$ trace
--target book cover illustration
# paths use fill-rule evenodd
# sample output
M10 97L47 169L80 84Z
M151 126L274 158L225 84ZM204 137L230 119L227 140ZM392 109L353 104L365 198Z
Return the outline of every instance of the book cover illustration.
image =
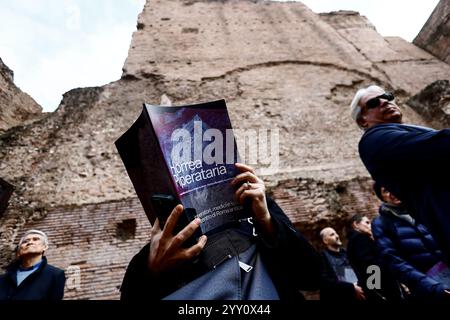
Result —
M116 141L116 145L150 222L154 222L156 213L150 199L153 194L173 194L190 214L188 219L192 220L197 216L202 219L201 229L203 234L208 234L220 227L224 227L228 224L249 216L247 210L234 199L235 188L229 183L239 173L234 164L240 160L225 102L220 100L195 105L168 107L145 104L142 114L132 127L120 138Z
M448 289L450 289L450 269L448 265L443 262L439 262L433 266L430 270L428 270L426 274L433 279L442 284Z

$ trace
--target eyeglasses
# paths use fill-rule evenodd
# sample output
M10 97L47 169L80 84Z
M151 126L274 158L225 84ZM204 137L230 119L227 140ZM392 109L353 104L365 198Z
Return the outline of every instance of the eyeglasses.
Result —
M366 102L366 106L368 109L372 109L376 108L381 105L381 99L383 99L389 101L393 101L395 98L394 94L390 92L386 92L383 94L378 96L371 99Z

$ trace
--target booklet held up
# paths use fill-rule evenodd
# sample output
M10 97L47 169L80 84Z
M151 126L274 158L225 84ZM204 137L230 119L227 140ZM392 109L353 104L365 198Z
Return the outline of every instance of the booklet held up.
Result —
M181 203L185 209L183 218L187 219L186 223L198 217L202 220L201 227L202 234L209 234L241 219L249 217L248 211L233 198L237 187L231 185L231 180L239 173L235 165L239 158L230 120L224 99L200 104L171 107L144 104L142 113L135 122L115 143L124 164L149 221L153 224L156 217L167 216L177 203Z

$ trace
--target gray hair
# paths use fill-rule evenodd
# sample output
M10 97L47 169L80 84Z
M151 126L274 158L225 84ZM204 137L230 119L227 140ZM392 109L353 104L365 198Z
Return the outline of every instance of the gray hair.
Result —
M47 235L43 232L39 230L33 229L26 231L25 233L20 240L18 245L20 248L20 246L23 242L24 241L26 236L30 234L36 234L40 235L43 239L44 245L47 246L48 246L48 239Z
M325 235L325 231L328 229L333 229L330 227L326 227L322 229L319 234L322 240L324 239Z
M359 118L361 114L362 109L359 105L359 103L362 97L369 91L375 89L379 89L383 91L384 91L384 89L376 85L372 85L365 88L359 89L356 93L350 105L350 110L351 116L356 123L358 123L357 121ZM361 126L357 125L361 128Z

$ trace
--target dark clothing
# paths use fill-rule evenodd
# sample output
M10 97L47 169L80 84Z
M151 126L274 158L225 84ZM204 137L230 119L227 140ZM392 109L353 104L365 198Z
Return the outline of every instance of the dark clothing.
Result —
M320 257L306 239L294 228L289 219L274 201L268 198L267 203L276 232L276 240L271 243L259 235L255 239L256 249L276 289L280 299L295 300L304 298L299 290L315 290L319 288L320 274ZM183 266L182 272L178 271L171 272L162 277L152 277L148 270L147 261L150 247L148 243L131 261L125 274L121 288L121 300L161 299L207 272L202 266L194 262ZM209 237L207 242L221 241L219 237L230 238L236 238L232 235L238 231L227 230L217 235ZM256 232L261 235L258 225L255 225ZM230 252L233 256L237 252ZM244 244L243 249L248 248ZM234 247L229 249L233 251Z
M351 230L347 236L348 240L347 251L348 258L360 280L359 285L363 288L367 300L372 301L398 301L402 299L402 293L399 285L391 274L389 270L385 265L375 242L369 235L353 230ZM380 267L380 289L369 289L367 286L367 279L373 274L367 271L369 266L374 265Z
M450 161L450 128L438 131L429 128L393 123L376 125L366 130L359 143L359 153L362 160L373 179L378 182L402 201L412 216L428 228L444 253L447 263L450 256Z
M252 245L250 248L243 252L228 258L212 270L203 274L168 296L164 297L164 300L280 300L277 291L266 269L256 251L256 245ZM245 271L241 267L242 263L246 264Z
M320 301L339 301L343 302L356 301L355 286L352 284L358 282L357 276L347 257L346 251L342 248L338 253L327 249L322 252L322 273L320 293Z
M20 260L14 262L7 268L7 272L0 276L0 300L61 300L64 294L65 278L64 271L60 269L48 264L45 256L39 268L22 281L22 282L18 287L16 277L18 268L20 267Z
M415 225L400 217L405 212L401 207L397 207L397 216L392 213L391 210L396 210L394 206L387 206L384 204L379 209L380 216L374 219L372 223L372 231L381 253L382 257L398 281L406 285L414 296L418 298L428 298L432 299L444 297L443 286L425 274L430 268L441 260L442 256L434 240L431 235L424 226L416 223Z

